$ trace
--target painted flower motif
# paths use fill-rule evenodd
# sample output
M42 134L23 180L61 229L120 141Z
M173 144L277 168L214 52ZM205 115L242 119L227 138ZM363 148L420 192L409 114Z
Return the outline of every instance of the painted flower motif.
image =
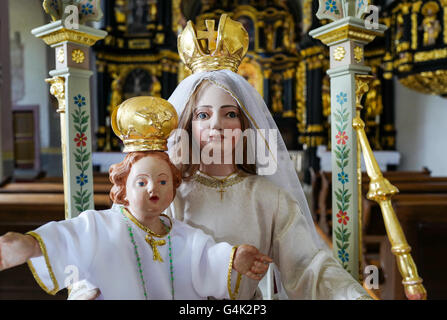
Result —
M338 214L337 212L338 223L344 223L342 224L347 225L348 220L349 222L349 217L347 216L347 212L343 212L341 209Z
M88 3L86 3L81 6L81 13L84 15L92 14L93 12L93 8L94 8L92 4Z
M86 101L85 97L84 97L79 94L79 95L74 97L74 101L75 105L77 105L79 107L85 106L86 105Z
M343 184L344 184L349 181L348 178L348 174L347 174L343 171L340 173L338 173L338 180Z
M329 0L325 2L326 6L326 11L334 12L337 9L336 2L335 0Z
M347 102L347 94L343 92L340 92L340 94L336 96L337 102L338 103L341 105L342 105Z
M343 249L339 250L338 251L338 256L340 260L344 263L344 262L348 262L349 260L349 254Z
M82 173L80 175L76 177L77 183L78 184L82 187L84 185L88 183L88 177Z
M359 0L358 3L358 8L360 9L364 4L364 0Z
M86 137L84 133L83 132L81 136L79 133L77 133L75 138L74 139L75 143L76 142L77 147L80 147L82 143L82 146L86 146L87 137Z
M337 136L336 134L337 144L341 144L345 145L347 140L348 140L348 137L345 131L341 132L338 132Z

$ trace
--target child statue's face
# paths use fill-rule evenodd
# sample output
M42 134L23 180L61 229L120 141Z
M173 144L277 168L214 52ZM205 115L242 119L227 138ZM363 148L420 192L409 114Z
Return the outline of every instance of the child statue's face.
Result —
M198 98L193 110L192 125L192 134L195 140L200 142L200 148L202 149L206 146L210 149L214 147L219 148L224 148L224 152L232 151L237 143L241 135L241 122L240 115L241 111L236 101L228 92L211 83L204 86L198 94ZM231 129L233 136L224 135L224 129Z
M138 212L139 214L153 216L158 216L169 206L173 199L173 178L171 170L167 162L164 160L149 156L141 159L132 165L126 184L126 198L129 203L128 207L132 213Z

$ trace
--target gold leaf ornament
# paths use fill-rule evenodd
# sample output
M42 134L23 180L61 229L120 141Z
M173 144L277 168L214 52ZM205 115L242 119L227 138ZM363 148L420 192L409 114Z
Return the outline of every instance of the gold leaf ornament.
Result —
M336 61L342 61L344 59L346 52L345 48L340 46L334 50L334 52L333 56Z
M85 55L83 51L79 49L75 49L77 50L73 50L72 55L72 59L75 63L80 64L84 62L85 60Z
M64 64L65 58L65 52L64 48L60 48L57 53L57 61L62 64L63 62Z
M359 63L363 60L364 52L363 53L363 48L359 46L356 46L354 49L354 57L356 62Z

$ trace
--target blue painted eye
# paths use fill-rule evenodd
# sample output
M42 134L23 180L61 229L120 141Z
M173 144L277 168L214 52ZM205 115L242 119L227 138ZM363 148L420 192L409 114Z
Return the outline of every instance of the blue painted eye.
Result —
M141 187L145 186L145 182L141 181L137 183L139 187L140 186Z
M203 119L202 120L207 118L207 114L202 112L198 114L197 113L197 118L199 119Z
M235 112L230 112L226 114L228 115L227 116L231 118L237 118L238 116L239 115Z
M162 185L166 185L167 182L164 180L163 180L160 182Z

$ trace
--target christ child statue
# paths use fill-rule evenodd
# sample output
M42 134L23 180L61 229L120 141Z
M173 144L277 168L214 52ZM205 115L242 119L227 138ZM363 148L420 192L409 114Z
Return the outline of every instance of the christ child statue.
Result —
M51 222L28 234L8 233L0 238L0 271L27 262L36 280L45 291L51 294L71 285L69 278L74 282L83 278L100 289L99 299L205 299L210 296L220 299L236 297L241 274L257 281L262 278L272 260L253 246L247 244L236 246L223 242L217 243L201 230L162 214L174 199L177 187L181 184L181 173L171 162L166 151L166 141L172 129L177 128L177 116L174 108L164 99L152 97L135 97L124 102L114 112L112 116L114 130L124 142L126 155L125 160L110 167L110 180L114 183L110 195L115 205L112 209L101 211L89 210L72 219L59 222ZM77 278L67 277L67 270L74 271ZM232 269L239 273L237 277L232 276Z

